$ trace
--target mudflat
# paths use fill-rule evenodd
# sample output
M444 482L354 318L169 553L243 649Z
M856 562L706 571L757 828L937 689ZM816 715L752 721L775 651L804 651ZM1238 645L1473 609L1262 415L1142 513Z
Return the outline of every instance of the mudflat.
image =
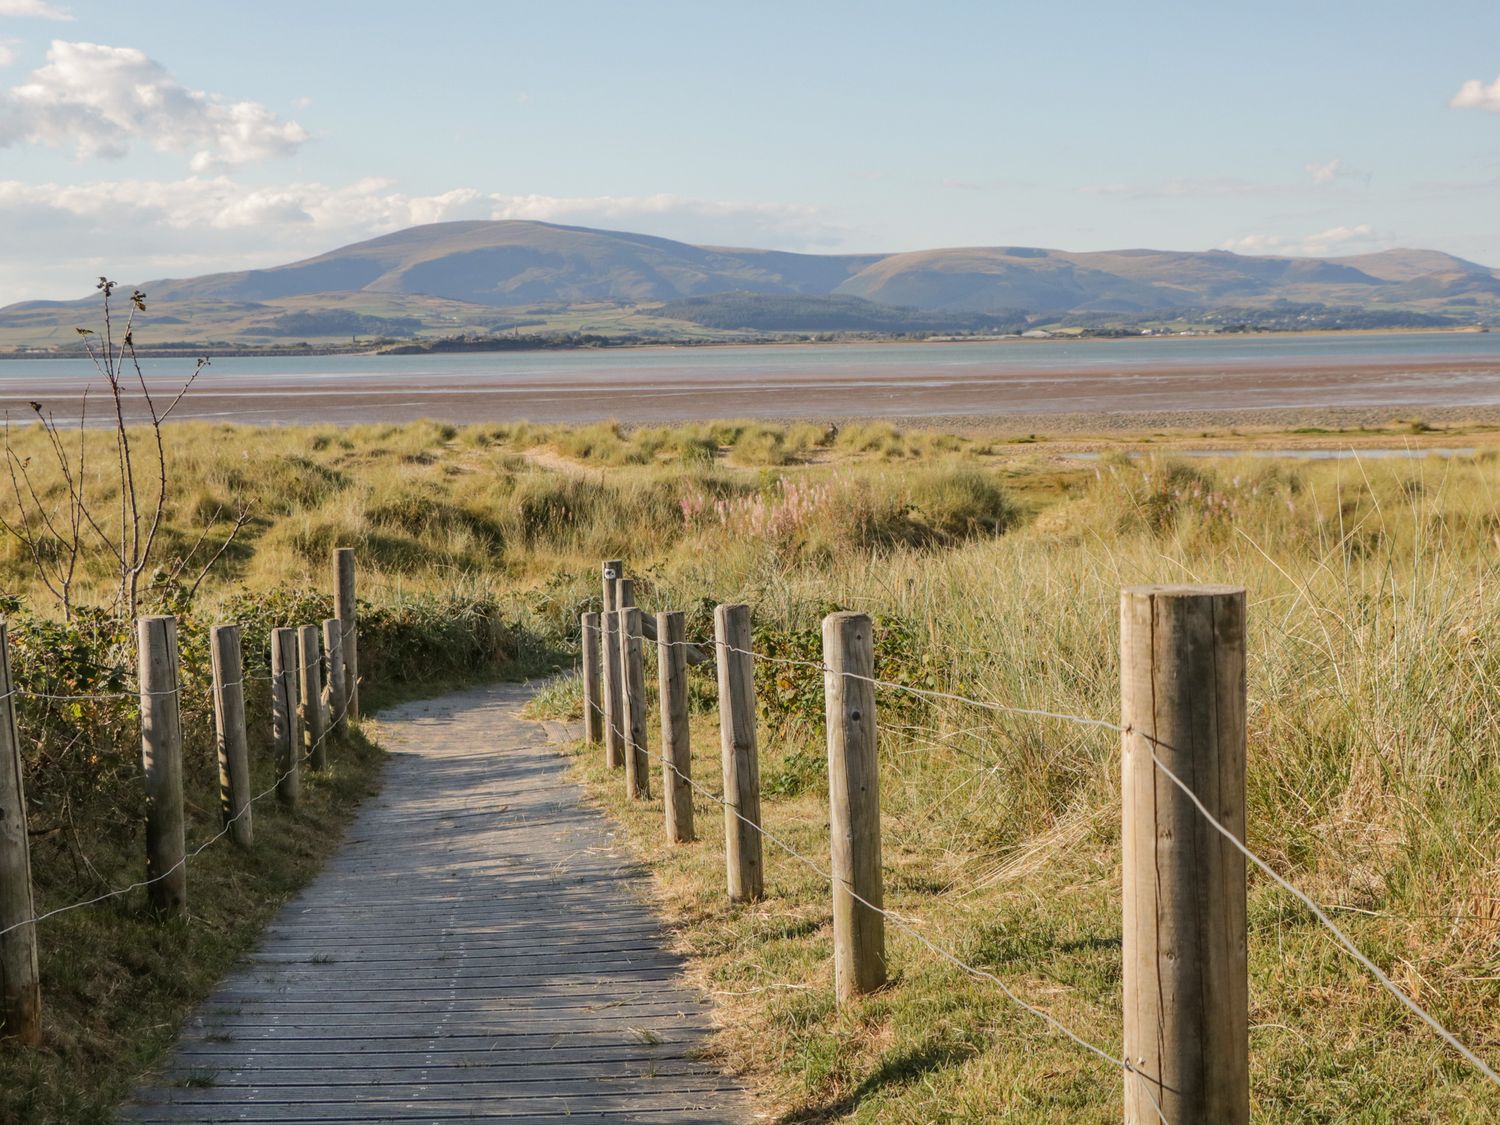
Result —
M1385 421L1402 412L1443 419L1500 417L1500 337L1478 336L1465 340L1397 341L1383 348L1366 337L1329 341L1130 344L1093 343L1002 347L922 345L707 349L643 349L530 356L231 358L216 360L174 412L173 418L279 424L392 422L429 418L457 423L513 421L662 423L739 417L767 419L887 419L916 424L1060 429L1137 428L1220 423L1253 425ZM76 360L0 363L0 407L13 418L28 416L34 400L63 416L76 415L88 371ZM171 372L191 369L187 361L159 360L148 365L148 382L165 394L177 383ZM139 393L124 400L130 418L144 417ZM88 407L103 420L107 409L95 387Z

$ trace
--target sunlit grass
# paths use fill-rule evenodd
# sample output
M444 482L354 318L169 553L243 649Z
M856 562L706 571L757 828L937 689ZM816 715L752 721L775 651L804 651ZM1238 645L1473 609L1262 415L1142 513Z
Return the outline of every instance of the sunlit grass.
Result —
M829 609L865 609L899 645L882 673L980 699L1108 720L1118 715L1118 589L1146 582L1230 582L1250 592L1249 844L1331 910L1398 982L1484 1056L1500 1046L1500 796L1496 713L1500 674L1500 462L1494 458L1318 463L1111 458L1085 465L996 439L915 433L884 425L833 427L726 422L667 428L414 425L266 430L187 425L171 432L170 465L190 486L168 515L174 551L246 504L252 517L203 597L203 613L237 590L326 589L329 547L357 547L363 595L378 602L428 594L497 599L513 620L559 650L576 643L577 613L598 606L600 559L625 558L643 606L686 611L691 639L706 639L714 602L749 602L763 642L803 652ZM893 986L846 1013L832 1009L826 886L814 872L768 846L769 901L748 909L724 904L720 812L700 801L697 845L666 850L657 808L632 807L592 755L579 768L656 870L658 893L722 1014L714 1050L788 1119L1117 1121L1120 1076L1004 999L892 932ZM902 917L1109 1051L1119 1050L1118 746L1106 730L880 694L887 903ZM1296 903L1258 877L1251 885L1252 1080L1257 1121L1490 1121L1500 1109L1495 1093L1355 967ZM820 864L828 852L817 684L760 674L766 824ZM694 673L696 775L718 785L712 681ZM23 554L6 545L0 575L41 605ZM575 680L547 688L549 715L577 709Z

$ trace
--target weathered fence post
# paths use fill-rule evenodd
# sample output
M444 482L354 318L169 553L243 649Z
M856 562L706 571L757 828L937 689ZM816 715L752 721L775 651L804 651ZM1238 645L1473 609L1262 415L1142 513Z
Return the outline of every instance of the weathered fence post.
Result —
M762 843L759 830L761 820L754 678L749 607L742 605L719 605L715 612L715 624L725 818L728 896L734 901L754 901L764 894Z
M628 795L637 799L650 799L650 764L646 741L646 692L643 662L642 612L631 604L617 611L620 619L621 667L621 682L624 692L626 786Z
M239 626L219 625L211 630L211 655L217 750L219 767L221 812L231 840L238 846L249 847L253 841L249 761L244 699L244 670Z
M877 741L872 624L868 615L836 612L824 618L822 633L825 674L825 713L828 750L835 979L837 998L841 1004L881 987L887 980L884 932Z
M356 597L355 551L351 548L335 548L334 553L335 593L334 615L341 623L341 648L345 677L346 721L356 723L360 720L358 635Z
M179 702L179 678L176 618L169 616L147 616L137 622L142 754L146 796L146 831L148 894L153 910L162 915L179 913L186 905L185 833L182 782L182 737Z
M696 666L707 662L712 658L697 645L684 642L682 646L685 654L687 664ZM659 641L659 633L655 621L649 617L644 617L642 623L643 635L647 641L655 642Z
M602 662L602 698L606 762L608 766L618 768L624 765L623 735L622 693L619 681L619 643L616 595L616 583L622 572L622 561L610 560L603 563Z
M290 808L296 807L300 794L299 766L301 754L301 742L298 719L297 634L293 628L277 628L272 630L271 640L273 738L278 778L276 788L278 802Z
M694 841L692 790L689 780L691 776L691 748L688 710L687 655L685 648L685 616L680 612L663 612L656 615L658 655L658 676L663 788L667 840L675 844Z
M320 772L327 769L327 760L321 678L320 630L318 626L308 625L298 628L299 695L301 703L301 718L303 730L303 744L312 770Z
M1225 828L1243 842L1245 830L1246 711L1245 598L1242 588L1210 587L1134 587L1121 592L1124 1055L1134 1073L1125 1077L1125 1121L1131 1125L1154 1125L1161 1120L1242 1125L1249 1121L1246 869L1244 855L1209 823L1166 770L1182 781Z
M41 1006L34 901L31 877L24 783L9 659L7 622L0 618L0 1038L12 1038L31 1046L41 1041Z
M322 622L323 639L327 669L327 681L324 691L326 721L324 726L330 737L342 737L347 728L347 701L346 672L342 655L342 630L340 621L335 617Z
M585 740L587 745L597 745L603 741L604 726L600 676L600 613L588 612L581 615L581 647Z

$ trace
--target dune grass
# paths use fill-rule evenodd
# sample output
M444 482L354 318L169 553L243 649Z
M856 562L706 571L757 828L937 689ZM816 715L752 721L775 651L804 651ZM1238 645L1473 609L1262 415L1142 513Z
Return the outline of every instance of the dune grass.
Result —
M1241 583L1250 591L1250 845L1327 907L1402 986L1484 1056L1500 1048L1500 896L1495 893L1500 806L1494 719L1500 682L1499 460L1488 454L1466 459L1328 463L1109 457L1092 465L1062 461L1041 445L868 426L829 427L718 423L672 429L420 425L266 430L186 425L171 431L170 463L192 489L169 513L174 552L246 504L250 519L194 607L206 619L274 594L326 588L329 547L356 546L370 612L422 606L413 636L463 618L477 658L503 650L516 666L539 672L576 652L577 613L598 606L598 560L626 558L643 607L685 610L693 640L708 636L714 602L750 603L761 650L797 659L817 657L817 621L835 607L875 615L882 678L1004 703L1109 719L1118 713L1118 588L1152 581ZM721 1013L715 1054L750 1081L780 1121L1118 1120L1120 1076L982 983L968 979L893 930L891 988L842 1013L832 1006L827 886L813 870L767 846L769 900L738 909L724 903L720 810L700 801L698 844L666 849L658 810L626 803L621 780L581 753L577 768L656 873L655 890ZM888 906L909 922L1109 1051L1119 1051L1118 746L1106 731L881 691L882 797ZM1500 1111L1498 1095L1374 985L1294 902L1260 877L1251 880L1252 1087L1257 1121L1483 1121ZM818 863L827 855L820 684L814 672L758 666L766 825ZM718 771L711 674L693 672L696 776L716 786ZM25 556L0 550L0 578L43 613ZM577 707L576 684L561 680L544 701L557 714ZM87 574L96 595L109 589L103 568Z
M1500 909L1494 890L1500 810L1493 715L1498 693L1495 462L1290 466L1271 463L1110 462L1072 496L1001 536L824 558L721 543L713 559L663 565L652 592L657 603L692 607L704 592L754 605L764 652L814 655L816 619L831 607L866 609L903 639L880 675L1004 703L1110 719L1118 710L1117 599L1120 586L1163 580L1243 583L1251 595L1250 845L1327 907L1396 981L1471 1046L1494 1057ZM970 980L897 931L890 937L894 985L843 1014L832 1007L826 882L768 844L769 901L747 909L723 904L720 810L700 801L701 844L667 849L656 809L632 806L592 755L579 767L658 872L658 891L703 981L723 1006L722 1059L755 1080L784 1119L1117 1121L1120 1075L1014 1006L992 986ZM1118 746L1108 732L882 693L882 797L888 908L1107 1050L1119 1052ZM1252 1087L1257 1121L1484 1121L1500 1111L1500 1096L1357 968L1298 904L1260 876L1251 879ZM808 857L827 860L826 802L816 684L760 666L767 827ZM717 788L716 734L707 685L700 686L695 771Z

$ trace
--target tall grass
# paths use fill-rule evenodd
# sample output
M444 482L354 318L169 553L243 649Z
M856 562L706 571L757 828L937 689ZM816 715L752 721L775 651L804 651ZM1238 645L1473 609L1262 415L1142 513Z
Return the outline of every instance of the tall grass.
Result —
M881 677L1023 707L1110 719L1118 709L1117 600L1121 586L1157 582L1232 582L1251 592L1249 845L1329 907L1405 989L1481 1052L1500 1038L1495 961L1500 955L1500 776L1495 718L1500 689L1494 464L1470 462L1291 467L1255 462L1187 465L1160 460L1107 464L1071 498L1003 536L791 559L746 547L663 567L657 598L688 607L703 595L751 602L772 655L816 654L816 620L834 606L871 610L903 638L900 654L886 654ZM1118 747L1111 736L1062 721L1006 716L952 702L915 705L898 691L881 692L883 795L889 904L1109 1049L1118 1049ZM759 917L800 917L798 930L761 938L751 921L711 910L719 875L699 859L655 852L656 824L636 825L715 990L738 995L724 1050L755 1073L791 1113L907 1120L943 1119L962 1104L978 1117L1108 1121L1117 1113L1117 1076L1010 1013L897 936L892 949L903 982L844 1019L808 998L826 996L826 889L777 854L779 892ZM1328 935L1276 887L1252 879L1253 1073L1259 1120L1489 1120L1500 1107L1494 1090L1452 1058L1331 945ZM763 663L758 683L769 728L762 768L772 792L767 823L812 856L827 848L816 674ZM973 1006L969 1019L942 1005L945 993Z
M170 513L173 550L188 550L200 527L244 502L253 515L197 612L230 612L239 596L325 587L329 547L359 548L363 592L374 604L493 605L492 617L544 649L574 644L578 612L597 604L599 559L627 558L643 605L686 610L692 640L707 637L714 602L749 602L763 650L794 659L816 658L818 620L835 607L875 614L882 678L1008 704L1109 720L1118 710L1118 589L1143 582L1230 582L1250 591L1249 844L1331 909L1409 992L1482 1053L1500 1041L1500 778L1496 714L1500 698L1499 463L1495 459L1313 464L1110 459L1088 467L1002 456L995 444L876 426L833 428L717 423L673 429L412 426L264 431L186 425L171 432L170 464L196 485ZM895 986L849 1013L834 1013L828 994L826 886L770 852L772 899L757 911L725 911L713 847L661 850L656 816L617 799L616 780L583 763L661 876L658 886L704 981L730 1009L716 1048L791 1119L1112 1121L1118 1110L1118 1078L989 991L892 938ZM1098 729L880 692L888 904L1106 1048L1119 1049L1118 745ZM1492 1120L1500 1103L1334 949L1324 932L1277 889L1256 878L1251 887L1252 1063L1258 1120ZM827 850L820 680L806 668L758 664L767 822L810 856ZM715 776L711 671L693 676L700 777ZM11 550L0 561L8 588L31 592L27 560ZM705 838L718 810L699 808Z

